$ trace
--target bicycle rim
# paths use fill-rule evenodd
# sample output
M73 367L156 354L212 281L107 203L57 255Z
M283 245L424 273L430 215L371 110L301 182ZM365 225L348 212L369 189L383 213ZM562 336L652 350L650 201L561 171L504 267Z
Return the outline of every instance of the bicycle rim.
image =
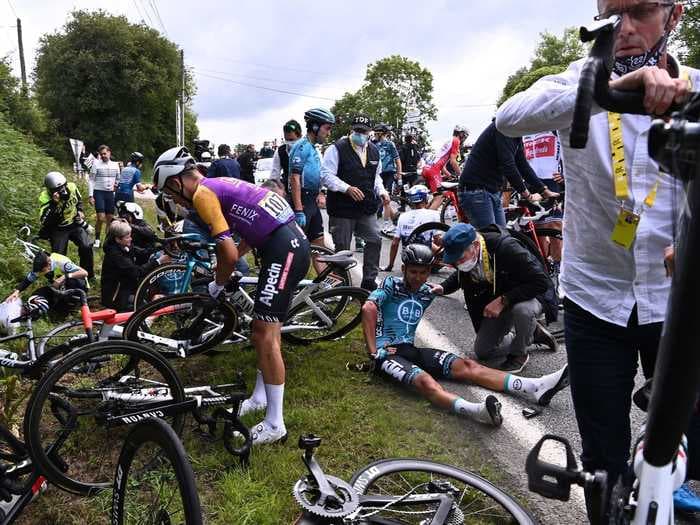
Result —
M351 287L339 287L312 294L309 298L313 306L306 303L299 304L291 309L283 326L286 331L288 329L292 331L283 333L285 340L295 344L303 344L315 341L330 340L341 338L361 323L362 307L369 294L363 289Z
M194 294L182 294L162 298L152 302L136 311L124 328L124 339L140 342L169 358L189 356L208 350L223 342L237 326L237 313L229 303L213 299L209 296Z
M113 525L166 525L171 524L202 525L201 509L192 468L186 457L185 451L176 433L164 421L157 419L149 419L138 424L128 434L121 452L116 470L113 492L112 519Z
M427 494L452 496L452 503L447 522L451 525L476 524L507 524L530 525L536 523L531 515L511 497L481 477L451 466L430 461L409 459L390 459L377 461L365 467L353 476L350 483L361 495L369 496L390 497L389 501L380 505L373 504L366 498L361 497L361 510L359 516L366 516L370 523L391 523L406 525L429 523L437 509L437 503L421 501Z
M159 298L180 293L185 277L186 269L186 265L182 264L168 264L156 268L146 275L140 283L135 295L134 302L134 309L136 310L148 303ZM212 274L200 267L196 267L192 275L192 279L198 282L202 281L204 276L211 279ZM201 293L207 290L199 286L193 291L192 282L188 282L185 288L187 292L195 291Z
M108 341L91 344L68 356L50 369L37 385L28 404L24 425L24 432L31 457L50 482L67 491L83 495L90 495L110 486L114 472L118 451L128 430L128 424L109 425L112 417L128 416L146 411L152 414L162 415L179 433L183 428L184 413L167 416L159 411L163 403L171 404L185 400L183 388L177 376L166 360L140 345L127 341L112 342ZM130 418L129 423L136 422L146 416Z
M456 223L460 222L458 212L454 202L451 198L444 200L441 206L440 213L440 218L441 222L451 226Z
M46 353L50 352L57 347L67 345L74 349L89 343L82 321L71 321L54 328L45 334L38 336L37 353L38 357ZM97 334L103 325L103 321L95 321L93 324L93 334Z

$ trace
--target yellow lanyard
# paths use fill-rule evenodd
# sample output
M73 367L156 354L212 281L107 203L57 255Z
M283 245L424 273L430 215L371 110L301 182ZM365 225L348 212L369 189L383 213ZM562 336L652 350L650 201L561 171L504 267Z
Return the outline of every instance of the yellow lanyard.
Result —
M613 173L615 194L617 199L621 201L629 199L629 191L622 133L621 115L617 113L612 113L608 112L608 117ZM644 200L644 203L647 208L653 207L656 199L659 183L658 178ZM692 82L688 68L681 68L680 77L687 81L692 91Z
M483 273L485 278L488 282L493 284L495 295L495 280L493 271L491 269L490 262L485 240L483 236L479 235L480 246L481 250L480 255Z
M608 116L613 172L615 195L618 200L623 201L629 199L628 177L626 168L624 148L622 133L621 114L608 112ZM653 207L655 202L659 183L658 178L644 200L644 204L649 208Z

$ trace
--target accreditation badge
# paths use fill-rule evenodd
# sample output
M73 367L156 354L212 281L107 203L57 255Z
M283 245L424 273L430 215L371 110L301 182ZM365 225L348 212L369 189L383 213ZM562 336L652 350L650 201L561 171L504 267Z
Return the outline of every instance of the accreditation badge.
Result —
M640 215L628 210L622 208L618 216L615 227L612 233L611 240L615 243L627 249L630 249L635 239L637 230L640 220Z

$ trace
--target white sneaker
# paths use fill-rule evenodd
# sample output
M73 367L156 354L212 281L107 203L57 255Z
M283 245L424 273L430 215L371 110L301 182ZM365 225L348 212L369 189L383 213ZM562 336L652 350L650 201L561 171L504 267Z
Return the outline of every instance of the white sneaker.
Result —
M287 438L286 428L284 426L278 427L273 427L265 421L263 421L256 425L251 429L252 443L254 445L258 445L279 442L284 443Z
M96 239L93 244L93 248L97 248L96 249L100 247L100 240L98 239Z

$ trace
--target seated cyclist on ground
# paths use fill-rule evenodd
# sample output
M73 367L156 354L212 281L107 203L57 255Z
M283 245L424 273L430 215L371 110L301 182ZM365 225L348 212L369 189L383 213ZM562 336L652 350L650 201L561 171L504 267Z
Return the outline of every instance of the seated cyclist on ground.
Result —
M85 292L88 288L86 279L88 275L87 271L74 263L66 256L56 253L49 253L42 250L35 255L32 265L32 269L5 300L7 302L11 302L18 298L23 291L27 289L41 277L45 276L49 284L36 290L27 302L28 307L34 310L33 315L38 316L45 314L50 310L63 314L67 313L75 306L79 304L76 298L71 296L63 296L55 294L52 289L60 290L79 289Z
M527 378L488 368L471 359L465 359L449 352L415 346L415 333L421 318L436 296L426 282L434 259L432 250L426 246L412 243L404 249L402 256L402 267L403 277L388 276L377 290L371 293L362 310L362 324L368 353L375 362L377 371L403 384L414 388L434 405L486 424L498 426L502 423L501 406L495 396L489 395L483 403L470 402L444 389L437 379L448 379L460 382L471 382L494 391L503 391L543 406L548 405L554 395L568 385L568 370L567 366L551 374L536 378Z
M399 247L400 242L405 246L407 240L411 234L417 227L430 222L440 222L440 213L436 210L427 208L431 193L425 185L415 185L408 190L407 199L411 208L410 210L401 214L399 218L390 250L389 262L387 266L383 271L392 271ZM426 232L423 237L419 242L432 247L432 232Z
M133 245L143 250L150 252L155 251L157 236L153 229L144 219L144 214L141 206L133 202L117 201L116 208L118 217L126 219L132 229L131 233Z

